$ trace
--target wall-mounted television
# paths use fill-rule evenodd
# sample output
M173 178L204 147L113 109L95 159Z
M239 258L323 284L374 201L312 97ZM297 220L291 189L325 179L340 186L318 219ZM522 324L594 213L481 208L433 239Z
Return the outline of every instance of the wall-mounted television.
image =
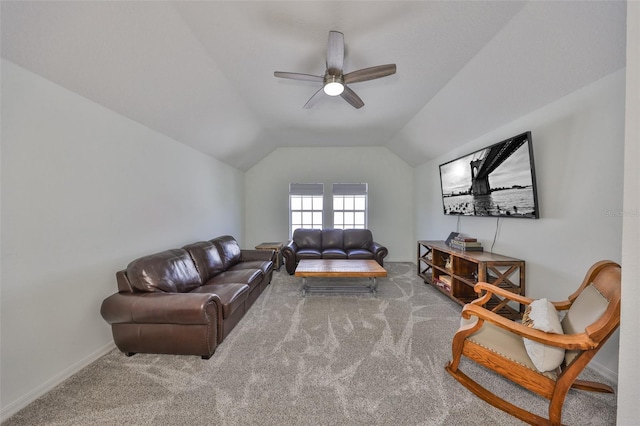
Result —
M444 215L495 217L539 218L539 209L537 195L531 132L527 131L511 138L443 164L439 165Z

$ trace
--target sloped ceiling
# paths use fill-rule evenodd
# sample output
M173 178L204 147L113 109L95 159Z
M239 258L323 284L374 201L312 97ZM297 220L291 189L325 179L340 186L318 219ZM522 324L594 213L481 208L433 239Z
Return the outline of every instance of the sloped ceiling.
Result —
M626 3L615 1L558 2L472 1L356 1L352 2L294 1L59 2L1 1L1 56L93 101L242 170L247 170L276 148L284 146L385 146L414 167L625 66ZM366 104L358 111L339 98L327 97L309 111L301 107L319 88L317 83L276 79L274 70L323 75L327 38L330 29L345 33L345 72L381 64L397 63L397 75L351 85Z

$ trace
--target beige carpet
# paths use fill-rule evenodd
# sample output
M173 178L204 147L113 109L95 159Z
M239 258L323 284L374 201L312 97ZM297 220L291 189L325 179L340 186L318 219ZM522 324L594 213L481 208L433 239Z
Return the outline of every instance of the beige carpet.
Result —
M516 425L522 423L478 399L449 376L443 368L450 355L450 342L459 322L459 306L422 282L417 276L415 265L408 263L387 263L389 277L378 281L379 295L299 295L300 280L281 271L274 274L273 282L209 361L198 357L138 354L129 359L115 349L6 421L6 425L370 425ZM571 391L566 399L563 421L568 424L615 425L616 403L615 395ZM487 383L517 404L525 404L540 415L546 412L546 401L467 362L462 362L463 371ZM589 371L585 378L603 380Z

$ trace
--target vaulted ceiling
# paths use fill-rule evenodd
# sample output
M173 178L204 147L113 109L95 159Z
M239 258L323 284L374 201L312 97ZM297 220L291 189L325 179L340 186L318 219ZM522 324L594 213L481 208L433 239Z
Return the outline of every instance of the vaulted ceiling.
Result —
M101 105L244 171L278 147L324 147L385 146L413 167L584 86L625 66L626 2L617 1L523 2L509 1L281 1L220 1L130 2L101 1L41 2L1 1L1 56ZM356 110L340 98L327 97L311 109L301 108L319 88L318 83L274 78L274 70L323 75L329 30L343 31L345 39L345 72L387 63L397 63L396 75L351 85L366 105Z

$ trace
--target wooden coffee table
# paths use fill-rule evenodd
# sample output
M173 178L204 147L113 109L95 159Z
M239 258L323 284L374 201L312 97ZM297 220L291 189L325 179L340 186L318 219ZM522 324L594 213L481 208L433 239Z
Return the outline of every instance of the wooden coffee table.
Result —
M366 291L375 294L377 285L376 278L387 276L387 271L374 260L346 259L305 259L300 260L295 271L295 276L302 277L303 281L302 290L303 297L309 290L328 292L361 292ZM344 285L344 283L334 282L328 284L309 286L307 282L307 278L367 278L370 285L362 286Z

